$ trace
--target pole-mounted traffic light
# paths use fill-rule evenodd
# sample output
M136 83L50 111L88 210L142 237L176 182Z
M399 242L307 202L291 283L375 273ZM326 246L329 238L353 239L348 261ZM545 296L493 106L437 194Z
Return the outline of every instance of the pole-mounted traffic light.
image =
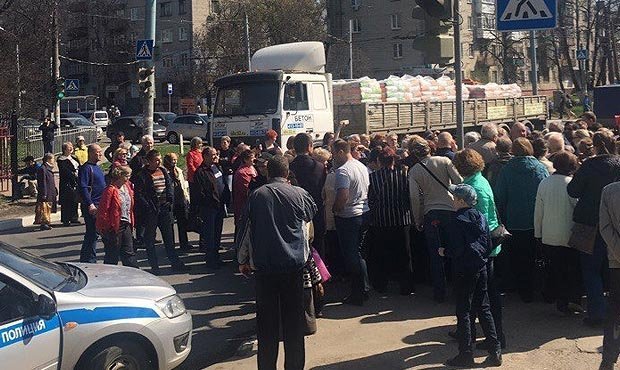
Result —
M65 78L63 77L59 77L56 81L56 96L57 100L62 100L65 96Z
M149 78L154 72L154 67L145 68L141 67L138 71L138 86L139 90L142 95L148 96L152 84Z
M417 5L412 12L412 18L423 20L425 25L425 31L423 35L418 35L413 41L413 48L424 52L424 62L427 64L436 64L445 65L450 63L454 56L454 38L449 33L453 26L452 21L453 13L452 4L452 0L416 0Z

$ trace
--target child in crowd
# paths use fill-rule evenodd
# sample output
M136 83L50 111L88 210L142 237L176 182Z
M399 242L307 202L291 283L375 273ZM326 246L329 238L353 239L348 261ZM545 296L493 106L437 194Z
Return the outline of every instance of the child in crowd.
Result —
M450 190L454 197L455 217L455 223L451 242L446 244L447 248L439 248L439 254L452 259L455 272L454 285L456 300L457 328L459 348L459 354L446 362L448 366L470 367L475 365L473 354L473 342L471 328L470 315L471 311L480 312L478 316L486 338L489 343L489 355L482 365L486 367L502 366L501 350L489 304L489 300L487 292L487 278L485 266L492 248L489 227L483 215L474 208L477 202L477 195L475 189L468 184L450 185ZM478 302L474 301L474 297L481 297Z

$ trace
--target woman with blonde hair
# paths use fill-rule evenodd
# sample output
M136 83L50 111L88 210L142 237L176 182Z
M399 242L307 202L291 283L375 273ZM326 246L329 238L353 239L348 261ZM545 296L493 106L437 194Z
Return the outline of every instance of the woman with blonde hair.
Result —
M97 215L95 224L97 231L102 237L105 252L104 261L105 264L118 264L119 258L124 266L134 267L138 268L133 245L133 226L135 225L134 212L134 195L133 188L129 180L132 170L127 166L118 166L110 171L109 175L110 183L104 190L97 211Z
M164 156L163 163L164 167L168 170L172 181L174 196L173 214L176 219L179 237L180 249L183 251L189 251L192 247L189 243L188 238L189 196L189 185L184 176L182 171L177 165L178 157L176 153L169 153Z

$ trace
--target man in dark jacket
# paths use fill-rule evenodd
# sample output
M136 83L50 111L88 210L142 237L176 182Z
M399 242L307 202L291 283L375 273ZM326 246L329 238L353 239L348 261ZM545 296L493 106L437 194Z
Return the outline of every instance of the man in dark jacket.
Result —
M88 161L78 169L78 186L81 198L81 212L84 218L86 230L80 253L80 262L96 263L96 251L97 233L95 224L98 205L105 187L106 186L104 173L97 164L103 158L103 152L100 146L96 144L92 144L88 146Z
M190 270L180 260L174 247L172 207L174 203L174 194L170 176L165 168L161 166L162 160L159 151L153 149L146 154L145 159L147 164L139 172L135 177L134 187L135 205L136 214L140 215L144 228L144 241L152 274L159 275L159 267L155 246L155 238L158 227L161 233L167 256L172 266L173 271L184 272Z
M238 252L239 271L248 277L253 268L256 272L257 330L258 344L258 369L275 369L278 355L278 349L281 326L285 350L285 363L287 369L303 369L305 360L304 340L305 318L303 298L303 267L309 255L304 225L312 219L318 210L309 192L288 183L288 162L282 155L275 155L268 163L269 183L255 190L249 197L248 220L240 236L240 244Z
M312 144L312 138L307 133L300 133L295 136L294 141L294 148L296 153L296 157L290 164L290 171L294 174L295 181L293 184L299 186L310 193L317 207L318 211L313 219L314 234L313 247L323 255L324 255L322 246L323 242L323 236L325 232L325 224L324 209L322 197L322 190L325 182L326 174L325 166L315 159L309 156L313 149Z
M55 132L59 127L54 123L52 123L49 117L46 117L44 123L38 128L41 132L44 149L44 153L54 153L54 148L53 148Z
M452 242L446 244L447 248L439 248L439 254L451 258L455 272L454 285L456 300L457 329L459 346L459 355L447 361L448 366L470 367L474 365L471 331L471 312L479 312L478 316L489 346L489 355L482 365L487 367L500 366L502 362L500 344L497 336L493 319L490 309L487 291L487 278L485 265L492 248L491 244L489 227L483 215L474 208L477 201L477 194L474 188L467 184L450 185L450 189L454 197L454 203L456 211L455 218L451 235ZM480 302L472 302L475 296L480 297Z
M212 147L205 147L202 152L203 161L200 167L196 171L194 175L194 182L196 189L196 194L198 209L198 214L201 220L200 233L200 249L206 253L206 263L207 267L216 269L220 267L221 263L219 255L225 208L224 209L223 194L225 185L223 179L223 175L217 166L218 158L217 150Z
M130 168L132 169L132 173L137 175L140 169L144 166L145 162L145 158L146 154L154 148L154 139L149 135L144 135L141 139L142 146L140 151L132 158L129 164Z

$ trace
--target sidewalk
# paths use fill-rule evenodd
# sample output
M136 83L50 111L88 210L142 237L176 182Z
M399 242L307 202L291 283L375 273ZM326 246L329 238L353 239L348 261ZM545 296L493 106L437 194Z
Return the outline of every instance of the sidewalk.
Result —
M332 304L325 308L325 318L319 319L317 334L306 338L306 368L319 370L402 369L443 369L445 360L456 355L458 344L446 334L456 326L453 303L435 304L430 298L430 290L423 287L421 296L402 297L394 293L384 297L374 293L366 307L357 307ZM505 302L504 321L508 346L504 353L502 369L547 369L578 370L597 369L601 358L599 348L602 344L602 330L593 330L582 326L580 317L564 317L555 312L554 306L541 303L525 304L510 298ZM234 358L212 366L208 369L231 370L256 369L256 343L248 356ZM475 354L477 363L483 362L486 352L476 350ZM280 344L279 369L283 369L283 346Z

